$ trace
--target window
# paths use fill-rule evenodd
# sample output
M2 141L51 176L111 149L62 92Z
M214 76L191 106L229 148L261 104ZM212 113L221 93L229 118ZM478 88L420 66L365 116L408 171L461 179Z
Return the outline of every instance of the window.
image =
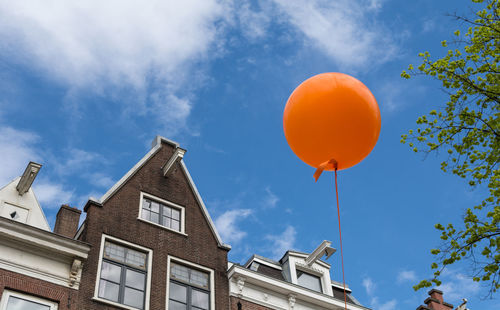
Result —
M187 310L210 309L210 281L210 277L209 273L172 262L170 264L169 302L168 309L171 310Z
M300 270L297 270L297 277L298 285L308 288L315 291L322 292L322 289L320 277L313 275L307 273Z
M154 223L175 231L183 233L184 229L183 224L184 209L182 207L169 202L158 199L154 199L142 193L140 218L147 221Z
M116 243L105 240L100 271L98 290L98 297L102 299L132 307L138 309L144 309L146 287L148 254L144 252L129 248Z
M57 304L53 302L47 300L32 296L10 291L5 290L1 300L0 307L1 310L16 310L20 309L27 310L57 310Z

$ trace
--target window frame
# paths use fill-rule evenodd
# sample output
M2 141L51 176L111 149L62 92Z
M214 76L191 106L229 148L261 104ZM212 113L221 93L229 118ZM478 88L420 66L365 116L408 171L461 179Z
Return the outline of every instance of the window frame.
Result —
M185 232L185 207L169 201L160 198L147 193L141 192L140 197L139 209L138 220L160 227L167 230L181 234L187 236ZM176 230L158 223L142 218L143 204L144 198L151 200L177 210L180 211L180 230ZM160 217L161 219L161 212Z
M103 234L102 233L101 240L98 267L96 277L93 300L112 305L124 309L133 310L137 310L137 308L99 297L99 288L101 277L102 266L104 261L113 264L118 265L120 264L104 257L104 247L106 240L121 246L145 253L147 254L146 265L146 274L144 296L144 310L148 310L150 306L150 302L151 280L153 251L152 250L109 235ZM120 289L126 284L120 282ZM134 272L137 268L132 268L131 268Z
M321 293L326 294L326 290L324 280L324 274L320 272L313 269L306 268L302 266L296 264L295 269L295 277L297 282L296 284L304 288L308 289L312 291ZM311 288L299 284L299 272L315 277L317 277L319 280L320 287L320 291L315 290Z
M183 265L189 268L201 271L207 273L209 277L209 310L215 310L215 289L214 270L191 262L172 256L168 256L167 261L166 298L166 309L168 310L170 297L169 295L170 291L170 283L171 279L170 276L171 264L174 263L179 265ZM193 287L195 289L201 291L208 291L203 289L196 286L190 286L189 284L175 280L172 280L177 284L185 286L189 288Z
M52 310L57 310L58 308L58 303L53 301L36 296L9 290L8 289L4 289L4 291L1 297L0 304L0 309L3 310L7 310L8 301L11 296L36 303L46 306L47 306Z

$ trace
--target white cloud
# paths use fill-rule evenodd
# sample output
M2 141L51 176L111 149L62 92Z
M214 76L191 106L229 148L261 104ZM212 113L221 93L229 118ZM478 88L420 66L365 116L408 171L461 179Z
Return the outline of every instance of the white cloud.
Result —
M470 278L461 273L454 270L445 269L441 276L442 284L437 288L443 292L443 296L445 296L446 301L452 303L461 303L462 298L469 298L479 293L481 288L480 283L474 281Z
M358 68L362 66L383 63L392 57L396 52L396 47L391 38L391 33L386 29L372 21L374 16L374 9L380 9L381 1L371 1L369 6L364 1L344 0L332 1L322 0L313 0L305 2L298 0L273 0L281 11L287 16L286 20L304 34L308 41L313 43L317 47L333 59L341 66Z
M367 295L371 295L370 296L374 293L375 288L375 284L373 282L371 278L368 277L363 279L362 284L366 291Z
M397 276L397 281L398 283L409 282L413 282L417 280L417 275L416 277L415 271L411 270L402 270L404 271L400 271Z
M123 110L150 116L172 128L183 125L191 110L190 89L198 83L195 67L205 60L218 55L224 42L222 37L231 7L226 1L209 0L201 1L190 0L180 1L130 1L120 0L98 1L50 1L36 2L19 0L15 1L1 1L0 6L0 54L16 62L37 70L68 88L71 95L80 91L106 95L127 106Z
M249 209L233 209L225 212L218 217L215 221L215 225L217 230L220 234L223 241L231 243L238 242L245 237L247 233L243 231L237 226L238 222L242 220L251 215L252 211Z
M266 194L263 201L264 207L270 208L274 208L280 200L278 196L277 196L271 191L270 187L266 187L265 190Z
M262 6L260 11L252 10L248 1L243 1L238 9L238 15L239 21L241 25L241 29L244 35L250 40L254 40L262 38L267 35L267 29L270 23L272 16L271 10L265 1L258 3Z
M92 165L98 162L102 163L106 160L99 154L75 148L71 148L62 152L64 159L52 159L52 167L56 173L62 176L70 175L80 171L86 171Z
M39 137L35 134L31 132L14 129L10 127L0 127L0 150L2 150L2 169L0 169L0 187L2 187L15 178L22 175L29 161L35 161L43 164L43 159L38 148ZM52 208L57 208L61 204L70 202L73 193L67 190L60 184L55 183L43 177L44 172L47 168L41 167L40 175L34 183L33 186L37 198L43 207Z
M115 182L112 178L105 174L100 172L95 172L97 173L92 173L85 176L89 183L97 187L107 189L111 188L115 183ZM101 197L96 195L95 197Z
M2 161L2 167L0 170L0 187L2 187L15 178L21 175L29 162L30 161L40 161L40 156L36 150L35 145L38 141L39 137L33 133L19 130L9 127L0 127L0 146Z
M62 185L53 183L47 180L42 179L37 182L33 185L33 189L39 202L44 208L51 209L55 209L59 208L63 204L71 204L73 196L73 192L65 190Z
M371 306L373 309L382 310L393 310L398 308L396 308L397 304L397 300L393 299L384 303L380 303L378 300L378 298L374 297L376 298L372 298L371 305Z
M396 309L397 304L397 300L393 299L390 300L386 302L381 303L378 298L379 297L375 296L376 285L370 277L367 277L363 279L362 284L366 290L366 294L371 298L370 303L370 304L373 309L384 310L392 310Z
M287 250L293 249L295 243L296 237L296 232L295 228L291 226L287 226L285 230L281 234L277 235L268 235L264 238L271 241L271 248L272 258L278 259L284 255Z

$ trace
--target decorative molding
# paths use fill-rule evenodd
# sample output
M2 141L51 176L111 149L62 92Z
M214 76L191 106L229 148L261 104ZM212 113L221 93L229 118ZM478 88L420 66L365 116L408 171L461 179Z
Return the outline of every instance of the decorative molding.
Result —
M295 305L296 299L296 295L294 294L290 294L288 295L288 299L289 309L292 310L293 310Z
M245 283L245 278L243 277L238 277L236 281L236 282L238 289L238 295L241 296L243 292L243 290Z
M74 286L78 279L78 283L81 276L81 271L83 266L82 261L78 259L74 259L72 264L71 266L69 278L69 286L72 287Z
M326 255L326 259L327 259L336 252L336 249L332 248L331 246L331 242L326 240L324 240L311 254L306 257L305 262L308 266L312 266L315 262L319 260L325 255Z
M321 277L323 276L324 272L320 269L298 262L295 264L298 269L303 271L310 272Z
M176 162L180 161L183 157L186 151L185 149L180 148L176 148L175 152L165 164L162 168L163 172L163 176L166 177L173 167Z
M30 161L20 179L16 188L18 192L21 196L25 194L30 188L40 169L41 169L42 165L37 163L33 162Z
M83 259L87 258L90 247L89 245L83 242L55 234L54 233L25 224L6 219L0 217L0 233L4 239L10 239L15 240L21 244L24 243L43 250L54 252L60 255L64 255L70 257L79 257Z

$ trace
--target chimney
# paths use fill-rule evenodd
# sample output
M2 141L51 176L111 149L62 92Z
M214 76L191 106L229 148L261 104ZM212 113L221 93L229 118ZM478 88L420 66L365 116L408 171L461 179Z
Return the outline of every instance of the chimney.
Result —
M54 228L54 233L70 238L74 238L75 235L78 229L79 219L80 219L81 211L76 208L71 207L65 204L66 205L62 205L56 216L56 222Z
M453 305L443 301L443 292L439 290L435 289L431 289L428 293L430 296L423 302L427 305L425 306L422 305L417 308L417 310L453 310Z

